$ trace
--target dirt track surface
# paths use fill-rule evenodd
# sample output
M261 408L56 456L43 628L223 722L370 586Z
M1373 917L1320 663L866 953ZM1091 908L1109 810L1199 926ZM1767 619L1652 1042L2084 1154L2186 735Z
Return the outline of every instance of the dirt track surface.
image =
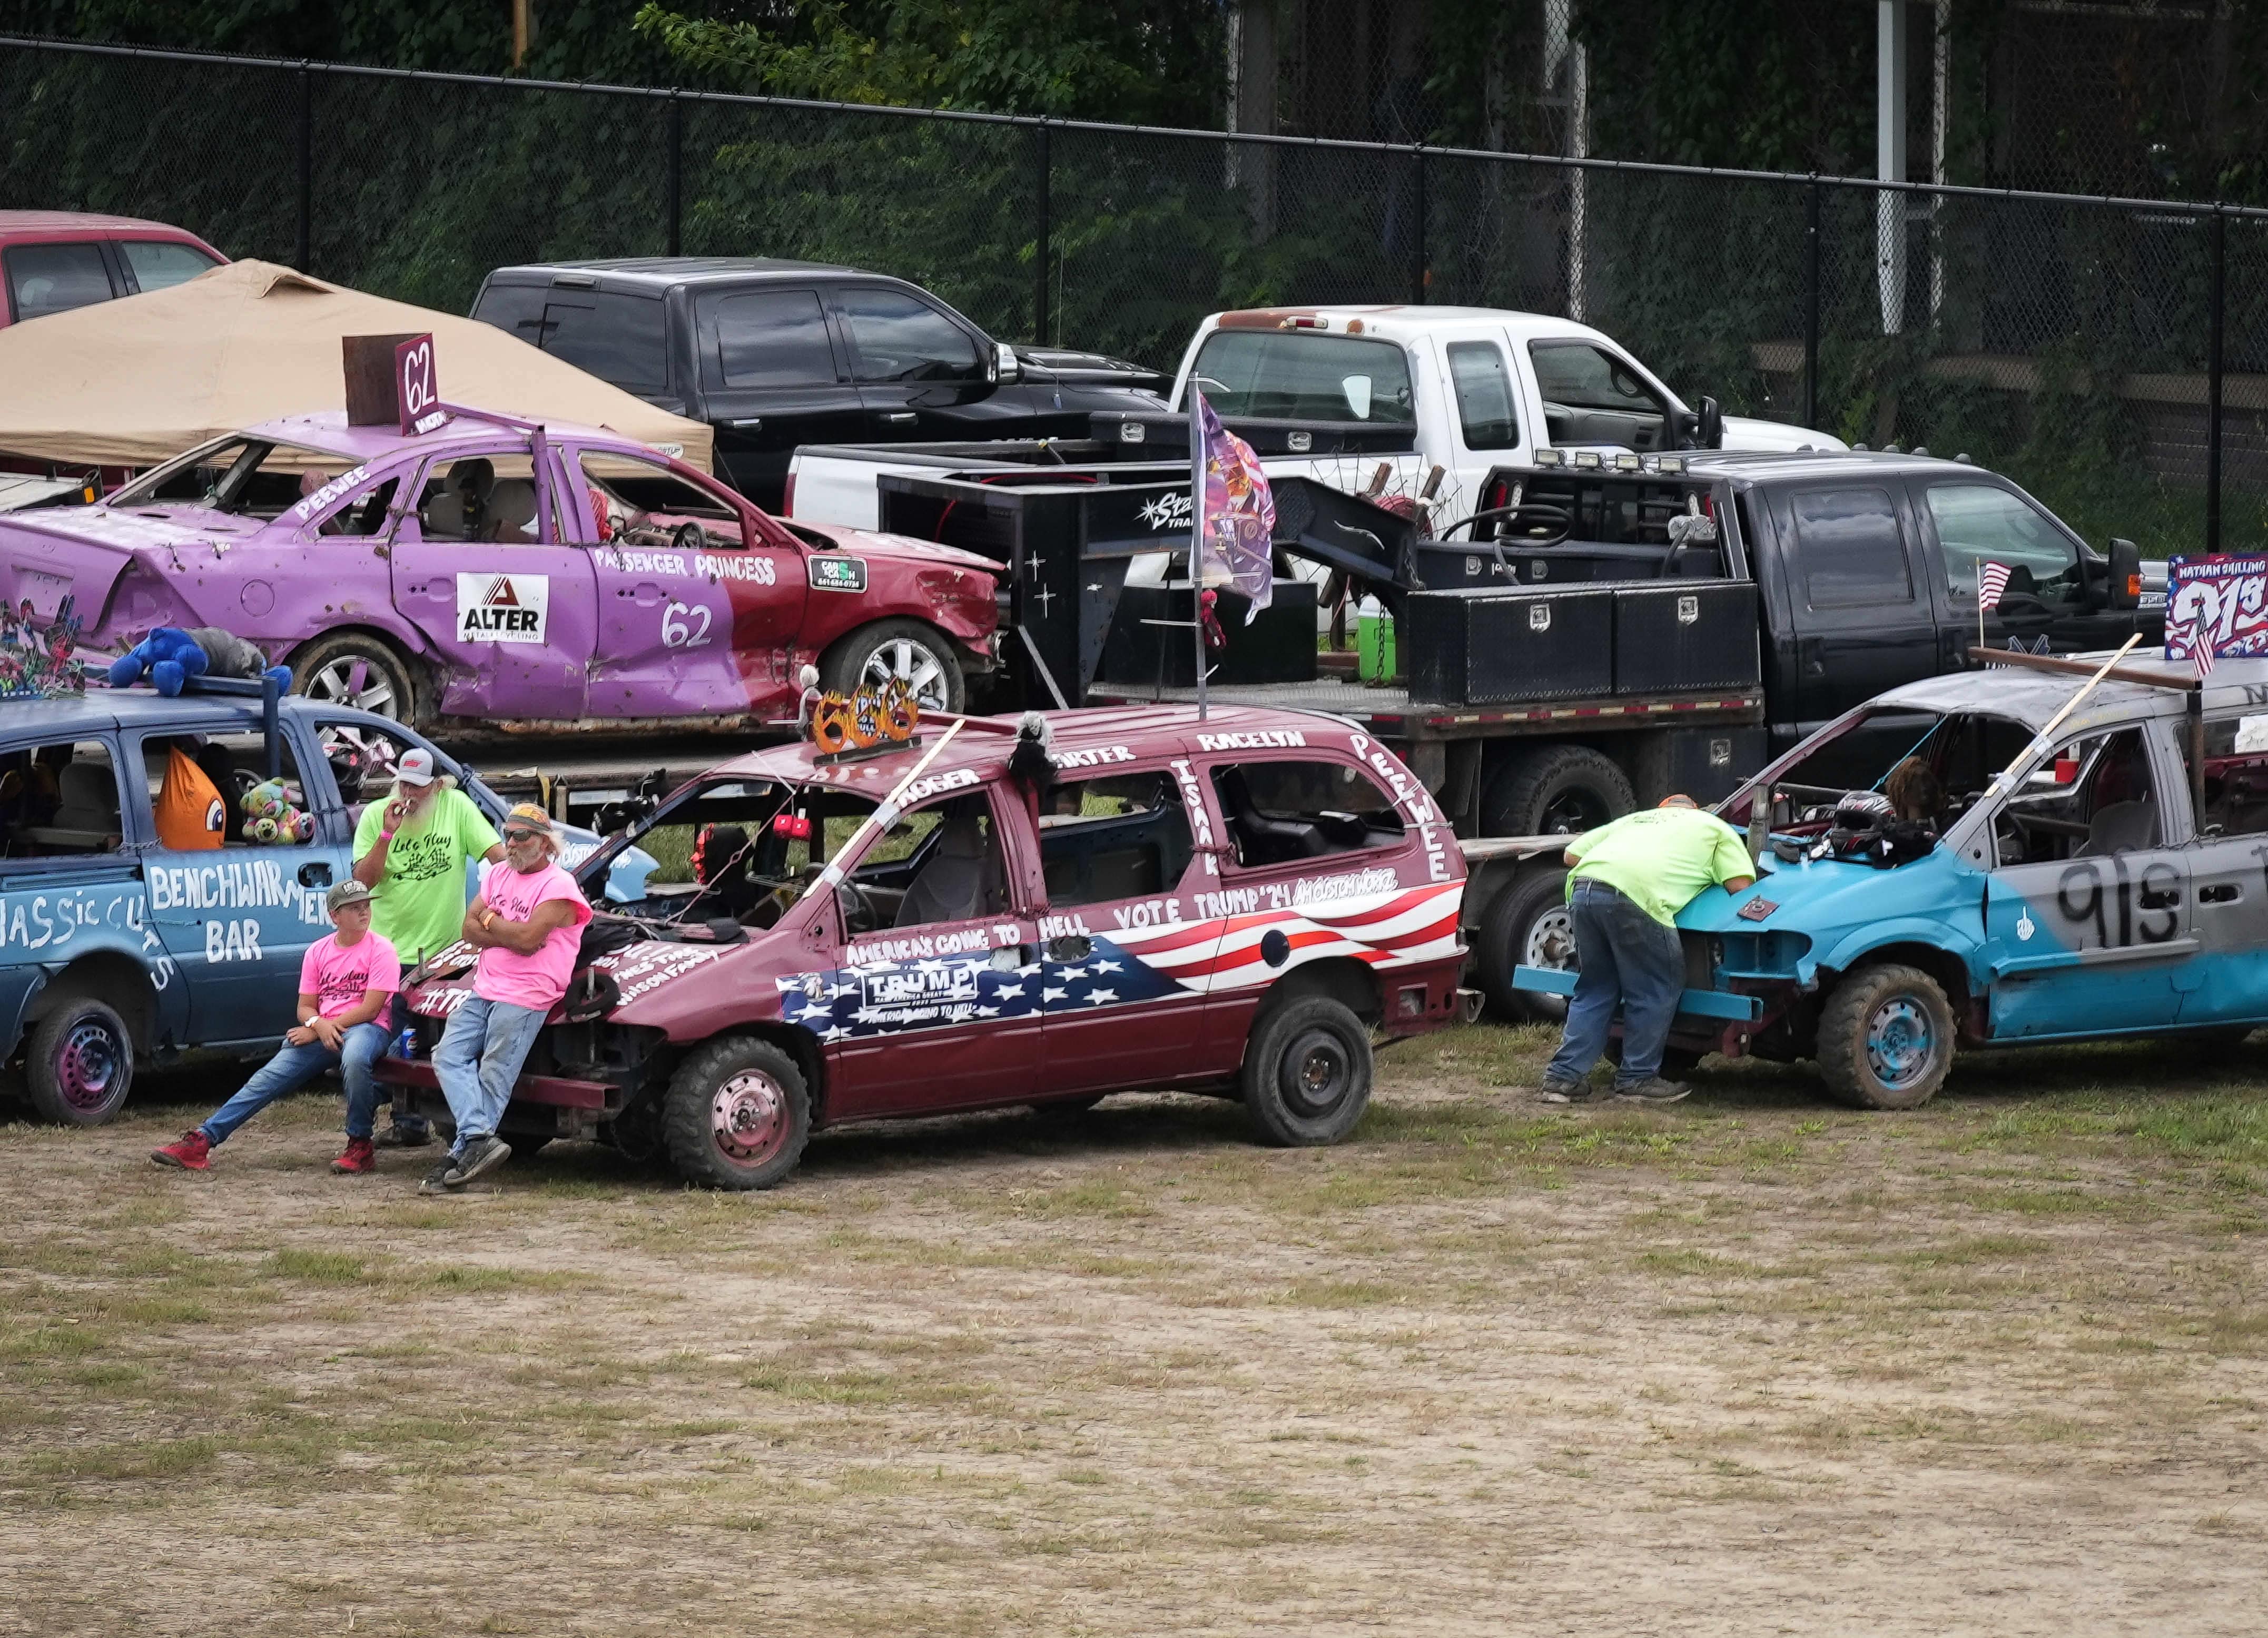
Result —
M1126 1097L1069 1123L1015 1113L821 1136L790 1186L762 1197L688 1193L587 1146L557 1146L463 1199L416 1197L426 1156L392 1156L377 1179L332 1179L336 1098L279 1104L219 1152L210 1177L158 1172L142 1157L207 1110L139 1097L123 1123L90 1133L0 1128L0 1172L11 1204L0 1282L0 1633L1335 1632L2257 1633L2268 1567L2268 1310L2257 1182L2268 1158L2268 1096L2139 1047L1975 1059L1941 1102L1907 1116L1836 1110L1800 1072L1716 1069L1675 1109L1547 1111L1524 1091L1549 1044L1540 1032L1475 1029L1388 1054L1378 1106L1350 1146L1315 1153L1254 1148L1233 1105Z

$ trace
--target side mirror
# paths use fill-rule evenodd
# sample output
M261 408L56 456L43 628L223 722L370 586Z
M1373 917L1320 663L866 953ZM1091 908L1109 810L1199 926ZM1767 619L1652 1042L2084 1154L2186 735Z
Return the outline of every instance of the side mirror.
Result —
M2113 609L2132 610L2139 606L2141 590L2140 556L2137 544L2125 539L2112 539L2109 547L2109 606Z
M1720 449L1723 445L1724 430L1722 413L1718 401L1712 396L1705 395L1700 399L1697 437L1697 446L1704 449Z
M1020 378L1020 365L1012 347L1006 342L996 342L993 379L999 383L1010 383Z

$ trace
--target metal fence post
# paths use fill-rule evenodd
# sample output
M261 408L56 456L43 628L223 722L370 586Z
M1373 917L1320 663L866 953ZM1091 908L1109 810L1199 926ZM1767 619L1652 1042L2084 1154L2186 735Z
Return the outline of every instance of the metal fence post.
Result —
M1411 232L1412 255L1410 303L1422 306L1427 300L1427 219L1428 210L1427 171L1425 147L1420 143L1412 150L1415 174L1413 222Z
M1807 190L1805 241L1805 302L1803 365L1804 393L1803 425L1810 429L1817 426L1819 376L1821 217L1822 190L1816 173L1813 173Z
M1033 337L1035 345L1047 345L1050 318L1051 211L1051 153L1049 127L1043 117L1035 128L1035 181L1036 212L1035 236L1035 275Z
M673 87L668 91L666 110L666 253L674 258L681 254L683 116L678 88Z
M2213 208L2210 245L2211 278L2211 306L2209 324L2206 435L2207 451L2205 548L2209 555L2221 550L2224 334L2226 296L2226 216L2219 201Z
M295 268L303 274L312 274L312 201L313 187L312 122L312 87L313 72L311 62L303 58L298 70L296 209L297 212Z

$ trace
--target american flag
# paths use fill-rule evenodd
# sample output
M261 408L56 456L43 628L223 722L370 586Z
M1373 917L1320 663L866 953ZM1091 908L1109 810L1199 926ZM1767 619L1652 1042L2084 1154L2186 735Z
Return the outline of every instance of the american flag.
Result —
M1988 561L1979 563L1977 573L1977 594L1980 613L1996 608L2007 585L2011 571L2009 566L1995 562Z
M2198 679L2201 684L2210 676L2214 662L2213 644L2211 632L2201 628L2192 632L2192 657Z

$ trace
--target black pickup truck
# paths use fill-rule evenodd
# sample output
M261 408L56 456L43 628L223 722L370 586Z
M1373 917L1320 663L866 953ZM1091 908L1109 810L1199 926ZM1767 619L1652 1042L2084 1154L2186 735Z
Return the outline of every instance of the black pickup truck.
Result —
M1094 412L1163 410L1162 376L1130 363L1086 352L998 342L939 298L908 282L847 267L751 257L666 257L520 265L494 269L484 281L471 313L663 408L714 427L718 474L763 510L784 515L788 465L798 445L1042 438L1085 433Z
M2121 540L2099 555L2011 481L1964 462L1892 452L1627 453L1555 450L1488 474L1471 517L1420 518L1288 481L1278 483L1277 547L1376 592L1398 615L1401 678L1377 687L1314 665L1314 577L1278 579L1278 610L1249 628L1230 613L1228 650L1210 693L1218 701L1327 711L1383 741L1426 783L1463 840L1473 879L1464 904L1482 987L1504 1010L1529 1017L1551 1003L1511 990L1513 966L1561 965L1568 954L1557 841L1676 790L1714 801L1781 750L1855 704L1904 682L1964 667L1972 643L2055 653L2114 648L2133 631L2162 636L2164 569ZM1189 700L1192 691L1170 620L1189 618L1174 549L1188 545L1187 469L1127 463L1169 430L1152 424L1135 452L1107 415L1089 440L916 452L928 470L885 473L878 481L883 528L964 546L1002 560L1014 632L1005 678L1040 705ZM1990 562L2011 571L1998 608L1978 620L1977 569ZM1276 680L1247 680L1256 662L1285 664ZM1900 748L1852 746L1860 761ZM1171 646L1129 641L1151 627Z

